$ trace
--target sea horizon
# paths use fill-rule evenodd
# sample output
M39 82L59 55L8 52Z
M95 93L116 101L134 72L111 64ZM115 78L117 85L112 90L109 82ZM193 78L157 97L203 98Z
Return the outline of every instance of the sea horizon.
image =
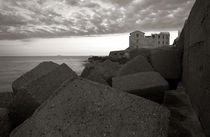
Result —
M12 92L12 82L25 73L29 71L35 67L42 62L49 61L56 62L54 63L60 64L64 63L66 64L74 71L79 75L81 74L87 62L89 56L0 56L0 92Z

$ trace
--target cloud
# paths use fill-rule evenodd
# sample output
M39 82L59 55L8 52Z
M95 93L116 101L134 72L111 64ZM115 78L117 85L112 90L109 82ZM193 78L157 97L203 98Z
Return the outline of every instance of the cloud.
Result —
M137 29L145 31L170 30L176 30L181 29L187 17L194 2L194 0L87 0L29 0L0 0L0 39L15 39L35 37L51 37L74 36L86 35L105 34L120 33L129 32Z

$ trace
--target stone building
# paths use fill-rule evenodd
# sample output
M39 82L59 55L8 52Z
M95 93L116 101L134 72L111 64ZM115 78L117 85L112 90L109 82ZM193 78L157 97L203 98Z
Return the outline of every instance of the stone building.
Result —
M168 32L162 32L158 34L153 34L150 36L145 36L145 33L140 31L135 31L131 33L130 32L129 41L129 48L133 49L134 48L154 48L166 46L169 46L170 37L170 33Z
M140 31L133 31L135 32L131 32L129 38L129 47L132 48L139 48L140 44L142 48L143 47L147 45L147 43L145 37L145 33Z

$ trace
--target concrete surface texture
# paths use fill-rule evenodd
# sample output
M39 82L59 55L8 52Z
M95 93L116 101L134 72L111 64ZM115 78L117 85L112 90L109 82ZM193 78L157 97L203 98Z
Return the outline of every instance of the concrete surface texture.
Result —
M68 83L61 88L55 95L50 97L47 101L38 108L31 118L27 120L10 134L10 137L51 137L68 136L79 137L83 136L90 137L100 137L104 136L115 137L166 137L167 135L168 120L169 114L168 110L164 107L160 105L140 97L135 96L124 92L119 91L119 90L83 79L77 79Z
M13 93L11 92L1 92L0 95L0 108L7 108L12 101L13 99Z
M97 72L93 71L90 70L89 74L85 77L87 79L101 84L108 85L109 85L105 79L104 79L102 75Z
M165 79L180 79L181 77L181 70L182 72L181 65L181 52L179 50L172 48L168 48L164 49L160 49L152 50L151 53L151 63L155 70L161 74Z
M59 66L58 64L51 62L43 62L41 63L36 67L30 71L26 73L13 82L12 85L13 91L15 95L17 91L18 90L28 84L34 80L35 80L50 72Z
M8 137L10 133L11 129L11 125L8 114L8 110L5 108L0 108L0 137Z
M183 58L183 82L186 87L187 92L189 95L193 105L194 109L195 109L207 136L210 136L210 101L209 103L210 97L210 41L210 0L197 0L193 7L188 19L185 24L184 28L181 34L181 37L178 42L178 47L182 47L184 53Z
M117 75L120 76L131 74L133 74L141 72L153 71L154 70L151 65L144 56L140 55L136 57L125 64L120 68Z
M121 66L118 62L113 62L109 60L105 60L104 62L95 62L87 64L81 75L81 77L91 80L93 80L93 81L105 84L100 78L103 78L107 83L111 84L111 82L110 82L112 78L112 77L116 76L118 71ZM101 77L96 79L96 77L99 77L100 76ZM98 76L96 76L97 74Z
M164 91L168 89L168 84L167 82L159 73L151 71L152 72L142 72L134 74L124 76L114 77L112 81L112 86L123 91L135 94L161 103L162 99L163 101Z
M199 120L193 108L192 107L189 96L185 93L185 90L182 92L176 90L172 90L166 92L164 100L164 105L167 106L171 113L170 118L170 122L169 126L168 137L206 137L204 133Z
M55 90L59 88L62 84L64 82L69 79L73 79L77 77L76 73L69 68L66 64L61 65L55 69L39 78L35 79L32 77L33 80L30 80L30 77L28 77L29 81L31 81L31 82L24 85L24 87L17 88L18 90L10 106L9 105L10 117L12 119L14 126L16 126L21 123L27 118L31 116L36 108L44 102L49 96L53 94ZM33 76L33 72L28 72ZM39 71L39 68L36 68L37 72ZM50 66L46 67L47 68Z

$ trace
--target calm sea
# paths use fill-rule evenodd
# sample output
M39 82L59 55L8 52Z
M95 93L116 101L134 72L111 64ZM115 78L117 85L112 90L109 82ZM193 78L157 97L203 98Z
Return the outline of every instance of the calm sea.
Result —
M59 64L65 63L79 75L80 75L83 69L84 69L84 65L88 58L88 56L46 56L42 57L0 57L0 92L3 92L12 91L11 85L13 81L26 72L30 70L36 66L40 63L44 61L52 61Z

